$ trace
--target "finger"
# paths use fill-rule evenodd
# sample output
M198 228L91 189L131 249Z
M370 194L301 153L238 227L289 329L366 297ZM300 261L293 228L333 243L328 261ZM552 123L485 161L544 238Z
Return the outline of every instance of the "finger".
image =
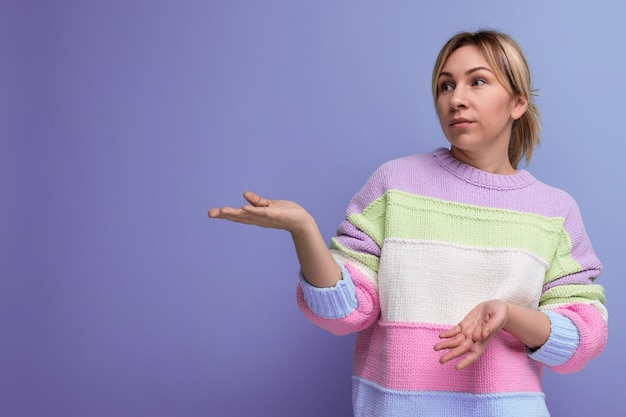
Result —
M492 329L487 328L482 331L482 340L481 342L486 344L487 343L501 330L500 328L496 328Z
M465 339L462 335L458 335L453 338L445 341L436 343L434 346L434 351L438 351L446 349L451 349L455 348L461 344Z
M483 341L487 341L502 328L502 323L496 320L491 320L484 323L482 327L480 336Z
M258 224L258 216L252 216L241 209L237 209L229 207L224 207L217 209L211 209L209 212L209 216L213 218L217 218L234 222L248 224Z
M455 369L458 371L463 369L475 362L480 356L481 356L482 352L478 353L479 352L470 351L468 354L455 365Z
M247 214L262 217L267 217L268 213L267 211L267 207L258 207L251 205L246 205L241 208L242 212L247 213Z
M449 351L443 355L440 359L440 363L443 364L459 357L465 354L471 350L473 343L470 339L465 339L459 346Z
M246 191L243 195L246 200L251 204L256 207L268 207L270 204L270 200L261 197L255 193L250 191Z
M213 208L209 209L208 214L209 218L223 218L224 214L228 214L235 210L237 210L230 207L224 207L220 208Z
M480 336L480 341L484 342L490 339L491 337L495 332L494 326L492 326L488 324L486 324L480 331L479 338Z
M458 325L455 326L439 334L439 338L450 338L455 336L461 333L461 327Z

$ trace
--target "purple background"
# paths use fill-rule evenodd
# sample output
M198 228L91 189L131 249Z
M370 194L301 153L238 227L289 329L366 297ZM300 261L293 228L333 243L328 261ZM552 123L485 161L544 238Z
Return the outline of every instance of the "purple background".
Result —
M545 372L545 388L553 416L624 416L626 304L619 301L624 292L623 250L625 201L624 132L626 5L616 2L523 2L510 9L498 1L415 2L333 1L1 1L0 6L0 396L0 415L13 417L240 416L349 416L352 337L335 337L306 322L295 305L298 266L288 233L207 219L208 207L241 204L241 193L248 188L270 197L300 201L316 218L326 239L332 236L350 198L377 166L388 159L445 145L430 98L430 72L438 49L455 31L491 27L513 34L528 55L544 119L543 142L529 168L539 179L569 191L579 202L590 236L606 270L600 281L606 288L611 316L610 341L604 353L580 373L563 376Z

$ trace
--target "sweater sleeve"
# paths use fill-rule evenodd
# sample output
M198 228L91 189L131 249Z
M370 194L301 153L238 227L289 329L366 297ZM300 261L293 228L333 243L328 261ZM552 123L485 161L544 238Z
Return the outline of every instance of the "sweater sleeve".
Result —
M378 319L380 312L377 278L384 224L384 193L385 189L384 182L386 177L383 166L376 171L351 201L348 207L345 220L339 225L336 236L331 240L330 247L331 252L342 269L342 277L333 288L317 288L312 286L300 274L300 282L297 292L298 305L305 316L312 322L320 327L338 335L343 335L364 330Z
M333 288L318 288L311 285L301 276L297 294L298 305L305 317L318 326L336 335L345 335L363 330L373 323L379 315L378 295L371 282L362 275L353 265L340 263L342 271L342 277Z
M558 247L546 276L540 302L539 309L548 315L551 323L551 333L547 342L538 350L530 354L530 357L544 363L557 373L570 373L580 370L603 350L608 338L608 318L603 287L594 282L602 270L601 264L596 256L584 227L578 207L572 198L569 202L570 210L565 218Z

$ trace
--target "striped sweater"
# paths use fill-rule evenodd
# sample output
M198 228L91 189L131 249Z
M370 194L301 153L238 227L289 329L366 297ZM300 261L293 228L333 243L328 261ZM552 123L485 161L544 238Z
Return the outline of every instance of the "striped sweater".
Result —
M337 335L357 332L354 354L353 407L355 416L424 416L428 417L475 416L530 417L549 416L540 382L543 366L562 373L577 371L602 351L607 339L607 316L603 287L594 283L602 268L591 246L575 201L566 193L538 181L524 169L511 176L486 173L456 160L447 149L441 148L429 154L418 154L390 161L376 171L349 204L346 215L329 247L342 270L342 279L332 288L314 288L301 276L297 301L305 316L315 324ZM439 364L441 353L433 351L440 332L455 325L479 302L496 298L544 312L552 322L549 340L533 353L504 329L493 337L483 355L469 367L457 372L453 363Z

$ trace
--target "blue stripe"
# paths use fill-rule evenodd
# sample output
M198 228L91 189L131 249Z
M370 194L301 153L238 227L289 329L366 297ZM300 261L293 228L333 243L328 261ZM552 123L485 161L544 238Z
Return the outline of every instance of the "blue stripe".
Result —
M551 323L551 331L548 339L543 346L534 352L528 351L529 357L550 366L556 366L561 365L568 361L574 354L580 342L580 337L576 325L568 318L562 315L552 311L544 311Z
M473 394L469 393L422 391L401 391L386 389L370 381L357 377L353 377L353 405L355 417L488 417L549 417L544 394L540 392L535 393Z
M342 277L334 287L326 288L321 288L315 287L307 282L300 270L300 285L303 291L304 300L310 309L317 315L323 318L334 319L342 318L351 314L358 306L355 287L349 272L342 263L338 262L341 271Z

